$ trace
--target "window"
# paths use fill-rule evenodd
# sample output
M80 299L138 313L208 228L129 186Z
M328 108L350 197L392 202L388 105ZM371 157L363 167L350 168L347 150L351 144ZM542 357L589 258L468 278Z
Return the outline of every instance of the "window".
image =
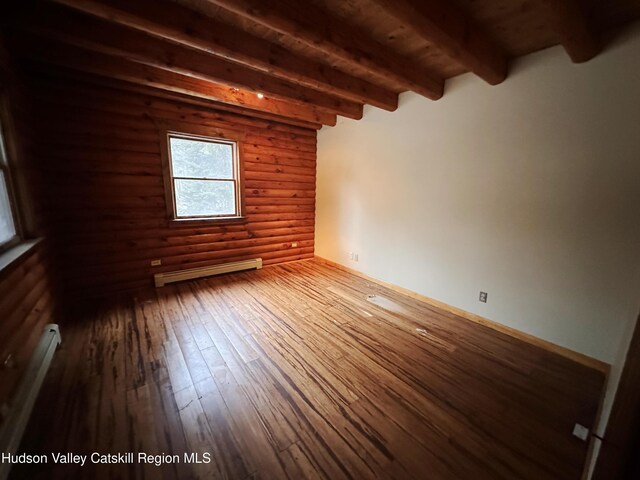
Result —
M178 221L199 220L215 220L222 221L242 218L242 194L240 180L239 146L236 140L173 132L167 132L168 179L165 178L168 189L167 196L168 210L171 218Z
M16 224L14 214L12 207L11 190L6 151L3 136L2 125L0 125L0 252L15 243L18 239Z

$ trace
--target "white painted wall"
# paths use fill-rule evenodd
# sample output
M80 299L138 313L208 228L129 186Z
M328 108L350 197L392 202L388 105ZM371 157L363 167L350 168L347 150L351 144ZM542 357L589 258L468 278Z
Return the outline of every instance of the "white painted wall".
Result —
M505 83L493 88L470 74L448 81L445 97L435 103L411 93L403 94L396 113L368 107L361 121L341 119L335 128L323 128L318 137L316 254L371 275L612 364L612 368L599 433L606 423L640 304L640 25L633 26L599 57L583 65L573 65L559 46L516 60ZM478 303L479 290L489 292L488 304ZM358 264L347 258L350 251L359 253Z
M316 254L371 275L613 364L628 341L625 336L635 318L640 298L640 28L636 25L596 60L575 66L559 46L514 61L507 81L493 88L470 73L448 82L445 97L435 103L412 93L403 94L396 113L368 107L361 121L341 119L335 128L323 128L318 137L318 154ZM480 289L489 293L488 304L477 302ZM359 253L358 264L347 258L350 251Z
M403 94L396 113L367 107L362 121L341 119L335 128L323 128L318 137L316 254L371 275L612 364L602 417L597 429L603 435L640 305L640 25L636 25L619 37L604 53L586 64L573 65L559 46L516 60L505 83L493 88L470 74L448 81L445 97L435 103L411 93ZM488 304L478 303L479 290L489 292ZM360 255L357 264L347 257L352 250Z

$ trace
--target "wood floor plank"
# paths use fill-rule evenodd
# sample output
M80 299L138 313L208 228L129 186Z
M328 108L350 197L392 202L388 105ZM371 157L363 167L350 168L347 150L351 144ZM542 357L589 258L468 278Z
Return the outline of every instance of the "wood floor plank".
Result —
M180 419L186 441L187 453L196 453L201 454L208 451L211 455L211 463L193 463L192 467L196 478L205 479L218 479L229 478L227 473L223 468L220 453L213 439L213 435L199 399L199 395L194 386L190 386L174 393ZM185 458L181 455L181 462Z
M237 434L232 425L223 399L212 377L196 384L196 389L210 428L214 434L215 450L219 456L218 460L228 478L247 478L256 467L252 467L236 436Z
M296 443L294 443L284 451L282 453L283 462L286 470L292 478L296 478L312 480L320 480L327 477L322 476L321 472L314 464L303 449Z
M156 432L149 385L143 385L127 392L127 406L129 411L134 413L128 415L129 421L130 444L133 451L140 452L148 452L155 454L162 451L159 447ZM153 478L156 469L155 465L148 463L139 463L132 466L133 474L134 478Z
M274 478L288 478L278 454L279 450L275 444L269 440L269 436L261 421L258 413L253 407L241 385L236 382L234 377L229 369L221 367L225 374L216 376L216 384L223 398L228 417L231 421L243 451L252 468L252 474L263 472Z
M170 378L165 353L172 348L169 339L169 330L170 326L160 314L156 300L149 300L142 302L134 300L133 311L133 316L127 323L126 340L127 344L126 355L127 388L137 388L150 382L163 386L170 382Z
M465 319L317 261L305 261L174 285L79 309L63 330L64 344L56 356L20 450L31 453L65 450L76 453L144 450L148 454L210 453L212 463L163 465L16 466L12 478L68 478L259 479L391 479L428 478L434 480L578 480L581 476L588 446L571 435L574 422L593 427L605 379L601 372L539 347Z

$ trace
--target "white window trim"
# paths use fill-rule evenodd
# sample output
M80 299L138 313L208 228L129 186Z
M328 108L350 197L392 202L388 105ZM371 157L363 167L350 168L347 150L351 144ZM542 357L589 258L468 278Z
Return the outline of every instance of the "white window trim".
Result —
M243 143L245 136L244 132L233 131L222 128L194 125L168 125L164 124L160 130L161 142L161 151L166 202L169 226L194 226L233 223L242 223L246 221L244 213L244 192ZM172 167L170 147L170 137L175 137L206 141L235 144L234 173L234 180L236 184L236 211L234 215L210 216L178 217L176 213L174 178L172 174Z

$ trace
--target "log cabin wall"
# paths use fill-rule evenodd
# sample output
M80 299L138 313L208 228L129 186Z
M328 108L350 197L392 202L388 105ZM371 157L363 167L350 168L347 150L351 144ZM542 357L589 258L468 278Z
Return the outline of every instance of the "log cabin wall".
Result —
M46 241L32 240L15 248L12 252L1 252L0 285L0 406L11 404L15 392L47 323L57 323L60 319L57 309L56 293L51 278L50 254ZM18 76L15 66L0 43L0 114L4 142L10 168L15 197L20 211L20 232L24 239L32 239L42 234L41 221L38 215L38 199L35 193L38 171L34 157L28 154L35 133L31 123L33 116L23 88L23 79ZM0 412L0 424L3 419Z
M316 153L316 131L150 96L99 86L65 82L54 78L38 78L29 83L30 98L37 104L38 141L33 147L46 181L40 186L46 197L43 215L56 252L57 262L65 289L73 298L98 296L150 286L155 273L261 257L265 265L313 257L314 239ZM158 122L181 123L187 132L190 125L224 127L244 132L244 186L246 223L222 226L169 227L163 182ZM151 260L161 259L162 266L152 267Z
M18 384L41 336L45 325L54 321L54 303L50 280L46 251L43 245L38 245L8 267L0 272L0 354L3 363L0 369L0 405L10 402Z

